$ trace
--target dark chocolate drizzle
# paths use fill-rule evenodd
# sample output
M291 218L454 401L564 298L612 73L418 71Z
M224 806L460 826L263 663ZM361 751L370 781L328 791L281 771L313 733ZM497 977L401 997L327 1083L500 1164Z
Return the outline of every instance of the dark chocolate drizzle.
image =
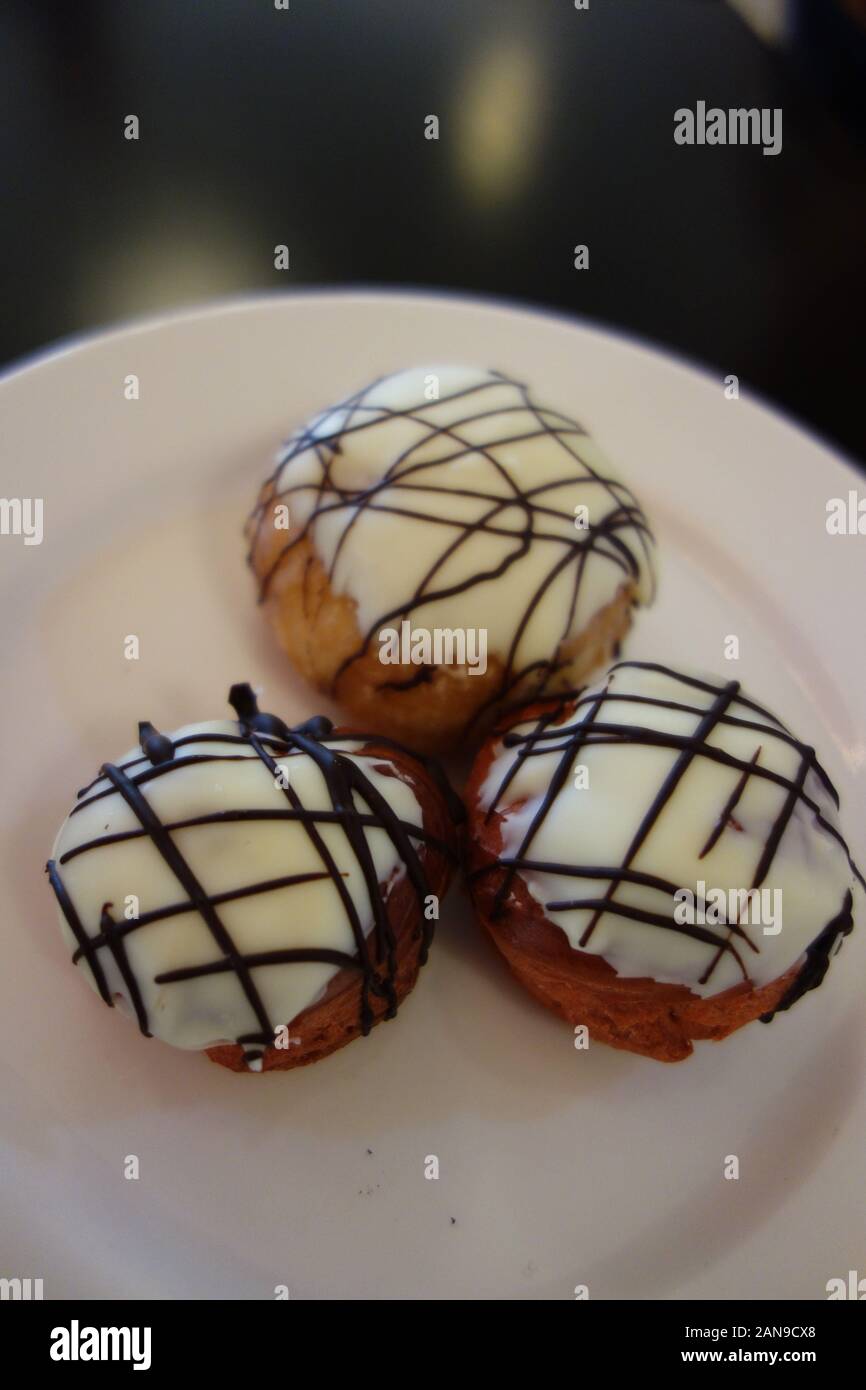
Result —
M504 869L493 903L492 916L501 916L516 874L532 870L579 879L608 880L604 895L545 902L547 913L585 908L592 914L578 944L586 947L603 913L611 913L702 941L716 948L699 982L706 984L725 952L735 959L746 981L750 977L738 946L758 953L759 948L736 921L723 923L723 931L676 921L670 913L639 910L616 901L616 891L621 884L637 883L671 896L682 886L630 867L694 758L706 758L741 772L741 776L708 835L698 857L704 858L732 822L732 814L751 777L763 778L782 789L781 805L756 863L750 889L758 889L766 879L783 836L798 803L809 809L819 827L837 841L845 854L853 875L866 887L841 834L806 789L808 776L813 773L837 809L840 802L835 787L818 761L814 749L796 739L774 715L742 694L736 680L718 686L655 663L631 661L612 666L602 689L575 689L547 699L529 732L507 731L501 741L517 753L497 788L486 814L488 820L496 813L524 759L555 753L560 755L547 790L514 856L502 856L472 872L474 878ZM677 756L629 844L621 864L604 866L552 863L531 858L530 847L567 780L581 749L600 744L657 746L675 751ZM788 1008L804 994L821 983L835 942L852 931L852 897L850 890L840 911L807 949L805 963L774 1013ZM605 716L623 701L631 705L649 705L696 716L694 733L679 735ZM682 700L650 697L609 689L614 672L630 668L657 671L686 687ZM721 725L753 730L762 736L750 760L740 759L708 741ZM771 738L785 743L800 756L798 770L791 780L760 763L761 748ZM581 723L563 728L562 722L584 706L589 710ZM712 696L709 706L694 705L692 691ZM747 712L748 718L731 712L734 704Z
M806 949L806 961L774 1010L760 1016L760 1022L770 1023L775 1015L788 1009L808 992L820 986L827 972L834 948L841 949L842 940L853 931L853 894L848 891L839 914L832 920Z
M268 966L315 961L361 972L360 1026L368 1034L375 1018L370 997L384 998L388 1019L396 1013L396 944L367 837L369 828L384 829L398 853L419 902L420 961L425 962L435 927L423 911L430 890L415 843L420 842L451 858L449 846L423 829L401 820L362 769L341 749L328 747L329 742L357 742L352 755L359 756L368 742L381 749L401 746L381 736L352 733L335 735L330 721L319 715L292 729L277 717L260 711L250 685L233 685L228 698L240 721L238 734L198 732L171 741L145 722L138 725L142 755L120 765L104 764L95 780L80 792L72 815L106 796L119 795L135 814L139 828L100 836L73 847L47 866L49 880L77 944L72 961L86 961L104 1003L114 1006L99 952L109 951L125 984L141 1033L151 1036L143 994L125 953L127 935L152 923L195 910L205 922L222 955L217 961L186 966L155 976L155 983L165 985L231 970L235 974L257 1023L257 1029L237 1038L248 1064L260 1058L274 1040L276 1028L292 1020L271 1020L252 972ZM322 810L304 806L291 784L283 788L286 810L228 809L172 823L162 822L142 790L152 779L197 763L258 758L273 778L280 772L276 759L300 755L313 758L327 786L331 806ZM180 829L223 822L291 819L302 824L322 863L322 870L264 880L218 894L207 893L172 836ZM330 878L339 896L354 938L355 954L324 948L296 948L243 955L217 910L225 903L297 884ZM183 888L185 897L131 920L114 921L109 902L102 907L98 933L89 934L62 879L61 868L75 857L128 839L148 837ZM368 935L345 881L346 876L318 830L320 824L340 824L364 877L375 919ZM453 819L460 804L435 761L414 755L446 794ZM206 742L228 745L232 752L183 755L184 745ZM356 794L369 809L361 812L354 803ZM104 790L93 790L103 780L109 784Z
M565 664L555 654L569 635L588 557L596 551L622 572L624 582L638 580L643 562L652 580L651 545L653 538L645 517L631 491L619 481L596 472L582 457L572 442L587 433L581 425L559 412L534 405L526 385L493 370L486 380L431 401L422 401L400 412L366 401L382 377L325 413L342 417L342 424L330 434L315 433L321 415L286 442L275 470L266 482L247 524L250 565L271 507L299 492L315 490L315 502L307 522L285 545L259 584L259 602L265 600L276 572L292 549L314 533L317 518L338 511L347 517L327 578L332 582L345 540L364 511L377 510L446 527L449 536L440 556L403 603L378 617L334 675L330 693L337 694L340 679L367 651L378 630L431 602L454 596L502 575L538 541L554 541L555 557L547 574L517 619L500 682L488 700L466 725L465 733L519 686L538 695ZM421 439L397 457L377 481L359 490L340 486L333 477L333 460L348 437L395 417L410 419L426 430ZM515 661L522 636L550 584L569 568L573 573L569 611L551 658L518 668ZM496 449L545 437L554 442L562 457L562 475L551 482L523 491L496 457ZM501 536L508 549L499 563L454 585L436 581L450 558L480 532ZM601 484L610 498L610 511L584 530L570 529L568 536L544 528L547 518L573 520L574 487ZM448 465L471 453L480 454L506 486L504 493L474 491L449 484ZM424 496L442 493L472 498L490 505L473 520L439 516L423 509ZM510 414L519 417L512 437L478 444L460 432L481 420ZM291 462L309 449L314 451L322 471L317 484L280 485L284 476L291 478ZM439 426L428 417L437 407L467 397L466 415ZM510 385L518 395L519 404L484 408L483 394ZM502 513L517 507L525 519L522 529L512 529L498 522ZM415 461L414 456L434 440L442 441L443 453L433 460ZM386 689L410 688L430 677L421 675L405 683L382 681ZM568 505L543 498L568 484ZM636 546L621 533L632 531ZM405 505L398 505L397 492L405 497Z

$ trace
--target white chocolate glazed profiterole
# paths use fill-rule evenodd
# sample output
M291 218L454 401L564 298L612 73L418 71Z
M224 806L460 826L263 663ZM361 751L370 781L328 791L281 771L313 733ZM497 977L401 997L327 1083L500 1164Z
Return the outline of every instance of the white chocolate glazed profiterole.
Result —
M561 928L573 948L601 956L622 976L685 985L704 998L749 979L756 987L777 979L800 960L804 967L782 1009L823 978L829 957L852 926L853 883L858 876L838 827L836 793L811 748L798 742L773 715L741 693L738 683L680 674L650 663L626 662L615 665L601 684L572 695L577 706L560 722L568 697L539 718L513 726L499 744L479 794L482 810L502 814L500 862L517 872L550 921ZM747 911L729 894L756 888L767 890L769 911L754 925L755 899ZM678 889L693 895L694 916L684 919L690 901ZM510 880L507 875L499 895L504 902Z
M201 1049L227 1042L242 1044L248 1068L261 1070L264 1046L274 1045L274 1029L287 1025L322 996L329 981L343 965L355 962L382 914L389 892L407 872L414 883L420 876L413 849L424 837L422 808L403 775L378 752L362 752L364 741L335 739L327 720L314 719L292 731L272 716L259 713L249 686L238 686L229 697L242 719L187 725L167 737L142 724L140 744L83 790L58 835L49 868L65 940L94 990L138 1020L141 1030L183 1049Z
M496 372L473 367L437 365L409 369L384 378L314 418L287 441L248 528L252 553L276 499L289 507L294 535L282 554L308 535L327 573L333 593L354 599L362 639L358 657L383 628L407 618L415 629L486 631L487 651L501 660L508 689L526 672L537 672L540 687L560 645L579 635L625 584L633 584L635 601L648 602L653 595L652 543L646 520L634 497L581 426L558 411L535 401L525 385ZM264 599L282 555L260 582Z

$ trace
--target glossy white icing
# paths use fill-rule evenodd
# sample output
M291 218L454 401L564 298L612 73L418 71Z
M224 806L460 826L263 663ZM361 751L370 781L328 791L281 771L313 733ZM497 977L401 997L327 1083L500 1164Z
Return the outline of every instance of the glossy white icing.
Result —
M481 805L504 813L502 855L540 864L588 868L586 877L524 866L520 872L531 893L576 948L602 956L622 975L685 984L702 997L715 994L745 978L733 954L649 920L685 921L691 893L699 922L737 949L750 979L758 986L780 977L839 913L855 877L844 843L839 840L836 805L826 783L771 714L752 708L742 690L729 699L722 679L685 676L622 662L599 684L584 692L575 711L531 745L499 746L481 791ZM568 772L546 815L541 814L543 800L559 768ZM661 880L661 884L618 880L618 870L626 863L631 872ZM726 930L728 921L739 921L756 950ZM760 904L729 896L754 887L763 889ZM701 744L689 758L690 741L704 720ZM535 722L516 727L517 736L532 734ZM602 912L576 903L602 900ZM712 759L713 749L732 759L732 764ZM634 910L639 919L615 912L616 906ZM512 769L515 774L500 796L499 788ZM802 776L801 795L790 795Z
M640 601L651 599L653 582L647 525L634 499L594 441L561 412L535 403L525 387L496 373L472 367L435 365L413 368L382 379L345 404L322 412L291 438L282 451L274 479L277 494L289 505L293 529L309 525L315 548L331 575L332 589L355 600L360 631L375 634L399 615L410 614L413 628L486 630L487 650L518 671L553 657L560 643L578 634L626 581L634 581Z
M142 829L140 818L104 777L79 794L78 806L62 825L52 853L62 880L88 937L99 936L103 906L110 903L113 920L124 921L134 898L137 917L189 901L189 895L149 834L97 845L64 861L64 856L87 842ZM157 975L225 958L201 912L192 910L135 926L122 939L147 1012L150 1032L179 1048L200 1049L255 1033L258 1021L233 971L159 984ZM240 725L231 720L185 726L169 736L174 744L187 738L166 770L144 778L139 788L163 825L171 826L200 817L251 809L285 813L286 793L248 743L219 743L212 735L239 735ZM323 861L301 822L279 818L213 821L172 831L172 838L209 898L290 875L322 872ZM217 903L219 918L242 956L289 948L326 948L354 955L356 949L350 923L333 879L327 876ZM330 963L298 961L258 967L251 972L268 1015L275 1025L288 1024L318 999L339 967ZM421 828L424 816L412 788L381 758L358 754L359 743L330 741L328 748L344 750L405 824ZM335 861L367 936L375 920L360 863L341 824L321 821L316 828ZM311 756L295 751L273 754L302 806L324 812L333 810L325 778ZM393 886L405 872L402 860L387 831L372 825L363 829L379 882ZM111 993L124 1012L133 1013L130 993L111 951L104 947L97 954ZM139 747L119 761L131 779L150 772L151 765ZM71 952L78 944L62 911L60 925ZM78 965L94 989L97 985L86 960ZM364 814L370 809L355 792L354 804ZM250 1069L260 1069L260 1060L251 1054ZM263 743L276 750L278 743L263 736ZM204 755L207 761L185 761Z

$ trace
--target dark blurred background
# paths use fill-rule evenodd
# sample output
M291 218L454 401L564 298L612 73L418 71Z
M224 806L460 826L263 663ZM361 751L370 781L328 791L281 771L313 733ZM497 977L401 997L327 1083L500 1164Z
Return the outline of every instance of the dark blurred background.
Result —
M749 384L861 460L866 457L863 332L866 291L866 0L590 0L586 11L569 0L290 0L286 10L267 0L5 0L0 18L0 156L3 280L0 362L7 363L64 336L138 315L239 292L355 284L441 286L556 307L639 335ZM679 147L673 141L673 111L702 99L711 107L783 107L783 150L776 158L751 147ZM274 245L290 247L290 270L274 269ZM590 269L575 271L573 247L588 244ZM140 117L140 140L124 139L126 115ZM439 141L424 139L425 116L439 117Z

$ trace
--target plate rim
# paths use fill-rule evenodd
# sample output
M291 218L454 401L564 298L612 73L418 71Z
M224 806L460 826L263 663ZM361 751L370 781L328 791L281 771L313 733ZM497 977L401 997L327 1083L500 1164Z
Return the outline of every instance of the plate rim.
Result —
M65 335L0 367L0 393L24 376L120 338L135 337L194 322L260 310L288 308L295 300L325 304L370 303L382 300L421 308L462 307L489 313L546 320L563 328L572 328L611 340L619 347L664 360L667 365L708 384L718 385L718 369L660 341L588 315L577 314L536 301L481 295L472 291L411 284L396 286L359 282L342 289L316 285L288 290L243 292L208 299L153 313L146 312L117 322ZM740 399L797 433L830 456L862 484L866 460L862 464L840 444L747 382Z

